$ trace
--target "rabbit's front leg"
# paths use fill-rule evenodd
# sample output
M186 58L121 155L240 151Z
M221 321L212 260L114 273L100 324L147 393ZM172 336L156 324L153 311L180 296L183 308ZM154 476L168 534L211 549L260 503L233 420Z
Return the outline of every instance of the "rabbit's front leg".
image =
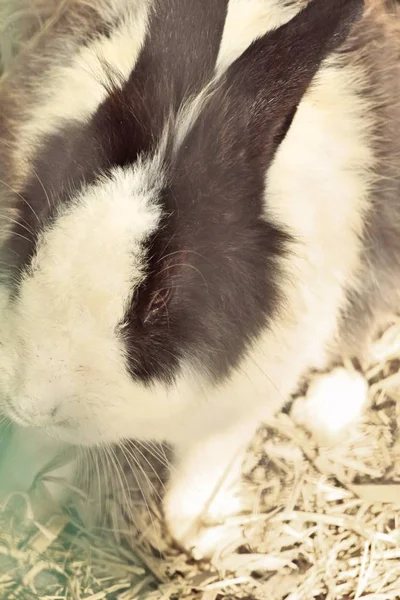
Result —
M241 468L246 449L259 425L258 421L249 421L235 424L224 430L213 434L192 445L187 444L177 448L177 457L171 475L164 503L164 512L167 525L172 536L179 545L196 559L211 558L223 540L224 544L239 533L223 525L227 517L240 513L245 507L240 492Z

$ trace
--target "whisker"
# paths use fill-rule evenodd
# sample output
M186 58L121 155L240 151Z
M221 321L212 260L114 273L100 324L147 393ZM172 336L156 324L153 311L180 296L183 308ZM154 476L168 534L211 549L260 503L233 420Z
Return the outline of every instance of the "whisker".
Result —
M30 239L23 235L17 232L13 232L5 230L0 230L0 234L10 234L14 236L16 236L25 240L30 243L31 241Z
M132 441L131 443L132 445L134 450L138 452L149 466L154 473L157 479L161 485L163 489L165 489L165 485L157 471L154 466L145 455L136 445L136 443ZM159 499L160 500L162 499L151 480L145 472L143 469L143 473L144 473L146 478Z
M148 514L151 522L151 526L154 532L156 531L154 520L151 509L139 479L136 474L132 468L132 474L134 474L137 483L146 508ZM128 449L121 445L120 448L123 454L129 463L129 458L132 458L135 464L138 468L140 473L142 473L146 478L147 476L139 462L132 452L127 452Z
M32 212L36 218L39 223L41 223L41 222L36 212L29 202L16 190L8 184L3 180L0 179L0 184L4 185L6 187L20 198L28 207Z
M151 445L151 442L143 442L139 440L135 440L135 444L137 443L148 452L154 458L161 464L167 468L172 468L173 466L171 462L166 458L165 453L161 453L161 451L155 445Z
M112 464L116 467L115 475L117 476L126 512L129 518L135 525L137 527L136 521L134 516L130 495L128 498L127 492L129 489L129 484L124 471L121 465L117 455L114 448L110 444L107 447L107 452L112 460Z
M0 265L5 266L11 268L15 265L13 265L4 261L0 261Z
M2 273L1 272L1 277L0 281L11 283L17 287L20 285L21 281L20 274L16 273L11 273L7 271ZM7 268L8 269L12 269L16 266L4 262L0 262L0 265Z
M15 145L13 144L9 141L2 139L0 139L0 144L1 144L12 150L15 150Z
M28 223L23 219L22 218L23 223L7 215L3 214L0 213L0 219L5 219L11 223L13 223L16 225L21 227L26 231L34 237L35 233L31 228L26 225L22 224L24 223ZM9 233L14 234L14 231Z
M42 188L44 193L50 210L52 209L52 207L48 193L41 179L36 171L32 167L32 172L33 172Z
M6 415L1 415L0 413L0 425L2 426L6 425L5 430L11 427L12 425L11 421L10 420Z
M97 489L96 489L98 501L96 502L96 506L98 506L98 510L101 512L102 503L101 484L101 479L99 463L99 455L95 449L89 447L88 450L90 458L91 463L94 468L95 474L95 479L97 482ZM89 480L89 496L95 495L94 489L92 492L92 477Z
M108 453L107 448L103 448L104 452L102 451L99 455L105 475L105 486L107 490L110 486L113 491L114 490L118 489L117 477L115 473L114 462ZM109 521L112 527L114 527L114 523L118 522L115 511L115 502L110 501L108 493L103 494L98 508L102 511L103 517L101 522L101 526L104 527L107 523Z
M158 445L154 442L150 441L151 442L147 442L154 448L158 448L158 449L165 460L169 465L170 468L174 468L174 466L172 462L170 461L166 455L165 450L165 445L163 444ZM171 448L168 449L171 451Z
M175 255L179 255L192 254L204 260L204 261L211 262L210 260L205 257L200 253L199 252L188 249L184 249L178 250L161 257L159 262L160 262L165 259L169 258Z
M87 493L89 492L88 483L87 479L88 475L87 463L90 457L85 456L85 452L82 447L78 446L77 449L77 453L76 457L77 463L76 476L76 480L77 487L81 487L83 492Z
M162 256L164 253L167 249L176 236L178 234L174 233L170 238L166 245L162 251Z
M266 379L279 395L285 403L288 399L282 393L279 388L276 384L260 366L252 357L251 360L260 372Z
M161 300L165 310L166 314L167 321L168 325L168 329L170 329L170 322L168 306L167 302L163 299L161 292L164 290L157 290L157 295L161 296ZM147 320L151 318L150 313L151 315L151 306L150 304L150 309L148 317L143 321L145 322L146 324ZM155 296L154 300L156 300L157 296ZM163 289L167 289L169 288L165 288Z
M193 265L189 263L175 263L177 264L168 265L161 269L160 274L164 272L173 268L180 267L186 267L190 268L199 274L199 275L202 279L206 287L208 288L208 283L203 274L198 268Z

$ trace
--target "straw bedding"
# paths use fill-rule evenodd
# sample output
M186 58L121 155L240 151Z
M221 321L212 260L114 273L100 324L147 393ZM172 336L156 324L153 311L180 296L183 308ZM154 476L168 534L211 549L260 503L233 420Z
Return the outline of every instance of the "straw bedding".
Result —
M10 600L50 599L87 600L166 600L182 598L209 600L235 599L280 600L393 600L400 597L400 437L397 432L400 419L400 319L394 318L391 326L373 346L364 373L369 386L369 407L361 424L344 442L332 447L321 447L287 414L278 415L275 421L259 431L245 461L242 491L248 510L222 524L220 543L212 563L197 563L173 547L163 526L159 498L162 494L164 467L169 458L164 449L149 448L138 456L144 473L135 480L124 452L118 456L124 477L107 476L101 487L115 492L107 501L107 518L99 528L84 526L73 507L63 512L54 510L47 520L35 518L35 504L29 495L15 495L4 501L0 508L0 598ZM4 63L8 63L18 47L3 33L0 45ZM48 472L37 482L35 494L44 494L46 481L52 474ZM125 510L121 499L128 496L131 509ZM74 497L85 505L85 498L78 494Z

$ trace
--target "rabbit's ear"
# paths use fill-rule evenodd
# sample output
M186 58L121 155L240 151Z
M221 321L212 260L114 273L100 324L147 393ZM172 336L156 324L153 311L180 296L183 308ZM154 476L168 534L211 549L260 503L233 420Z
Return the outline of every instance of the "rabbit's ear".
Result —
M254 133L262 133L269 134L270 143L277 145L285 135L300 102L325 57L336 49L344 42L357 18L362 15L365 0L311 0L307 7L287 24L257 40L231 65L226 74L226 83L229 89L229 94L237 108L237 113L250 120L249 124Z
M226 71L218 87L196 126L202 130L202 134L214 136L214 144L224 149L225 158L227 148L245 148L264 161L272 158L289 127L299 104L324 59L344 42L356 20L362 16L364 0L311 0L307 7L288 23L256 40Z

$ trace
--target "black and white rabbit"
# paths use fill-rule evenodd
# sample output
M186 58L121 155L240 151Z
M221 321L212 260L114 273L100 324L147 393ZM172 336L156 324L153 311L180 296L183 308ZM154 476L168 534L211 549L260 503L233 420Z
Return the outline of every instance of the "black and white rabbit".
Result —
M176 541L203 556L212 550L212 535L194 528L228 466L237 459L210 517L221 517L238 508L236 496L229 497L229 483L238 475L241 455L260 423L280 410L308 368L324 368L340 354L359 357L382 316L396 308L400 258L399 145L400 109L400 22L395 9L378 0L318 0L291 2L280 0L105 0L72 4L34 50L23 52L0 87L2 145L0 171L2 212L0 362L0 392L4 412L15 424L17 445L29 439L27 427L69 444L96 446L131 439L165 441L174 446L176 458L164 504L166 520Z

